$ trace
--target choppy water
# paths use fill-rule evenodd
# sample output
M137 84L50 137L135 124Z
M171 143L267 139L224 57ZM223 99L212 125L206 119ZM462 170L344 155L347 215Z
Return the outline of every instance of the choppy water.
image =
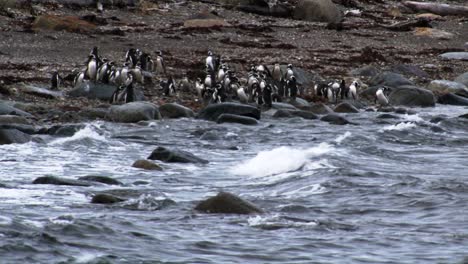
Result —
M126 125L101 122L91 123L71 137L44 137L44 142L0 146L0 211L0 263L461 263L468 255L468 121L455 117L468 112L467 108L438 106L432 109L417 109L417 115L399 115L399 119L377 119L378 113L351 114L346 117L360 125L337 126L316 120L290 119L275 120L264 116L259 126L222 124L190 119L154 121L146 125ZM198 213L192 209L199 200L214 195L221 190L232 192L264 209L268 213L261 215L211 215ZM157 145L186 150L211 161L208 165L163 164L165 171L144 171L130 167L135 160L147 157ZM45 174L76 179L85 175L105 175L121 180L126 186L79 187L30 184L34 179ZM89 203L93 192L116 189L136 192L135 198L118 205L98 205ZM431 123L431 117L445 116L443 121Z

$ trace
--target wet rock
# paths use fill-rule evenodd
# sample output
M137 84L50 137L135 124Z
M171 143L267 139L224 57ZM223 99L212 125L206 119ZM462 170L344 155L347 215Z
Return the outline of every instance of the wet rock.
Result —
M162 167L155 163L147 160L136 160L132 165L132 167L147 170L155 170L162 171L163 169Z
M19 109L14 107L10 105L6 102L4 101L0 101L0 115L14 115L26 117L32 117L32 115L31 114Z
M468 72L464 73L458 76L454 81L465 85L467 88L468 86Z
M468 96L468 89L464 84L457 82L445 80L434 80L429 84L428 89L434 92L446 93L449 92L454 93L467 94Z
M389 100L390 104L395 105L401 105L415 107L431 107L435 106L436 99L434 95L431 91L414 86L401 86L397 89L396 89L389 94Z
M99 193L101 194L97 194L92 197L91 203L102 204L110 204L117 203L125 201L125 199L109 194L103 193Z
M87 108L79 111L79 115L84 118L88 120L92 120L105 119L108 113L108 109L106 108Z
M259 208L247 201L246 201L235 195L227 192L219 192L216 196L200 202L196 205L195 210L207 213L235 214L252 214L263 213L263 211Z
M468 119L468 113L466 114L460 115L459 118L461 118Z
M236 7L239 10L245 12L253 13L266 16L283 17L292 17L292 7L286 2L276 2L273 4L267 0L219 0L219 2L224 3L230 6Z
M457 60L468 61L468 52L447 52L449 53L444 53L440 55L439 56L444 59L453 60Z
M361 68L355 69L351 71L351 75L359 77L367 77L371 78L379 74L380 72L378 69L373 66L368 65Z
M311 106L309 102L299 97L294 100L289 100L289 103L295 107L301 109L307 109Z
M411 81L406 78L401 74L396 73L386 71L388 72L383 72L377 75L373 78L370 81L370 85L373 86L387 86L396 88L397 87L405 85L414 85Z
M88 182L84 181L70 179L57 177L53 176L42 176L44 177L39 177L34 180L32 184L43 184L60 185L77 186L81 186L88 187L92 185Z
M213 131L206 131L200 136L200 140L205 140L209 141L220 140L221 138L217 132Z
M280 109L272 116L275 118L283 118L300 117L306 119L312 120L314 119L318 119L317 115L311 112L299 110L292 110Z
M407 109L402 107L398 107L396 108L392 108L394 113L401 114L412 115L416 114L416 112L410 109Z
M65 124L63 125L55 125L49 128L46 133L50 135L59 136L72 136L77 132L85 127L85 125L81 124Z
M293 15L294 19L309 21L318 22L325 22L330 23L340 21L342 17L342 15L338 7L330 0L300 0L296 6Z
M273 109L277 109L280 110L278 109L295 110L299 110L296 107L288 103L277 102L273 102L275 103L272 103L272 107Z
M73 97L85 97L91 99L97 99L106 101L110 100L114 92L117 88L116 86L107 84L100 83L96 83L85 81L80 85L74 88L68 92L68 96ZM138 87L134 86L134 101L144 101L145 99L142 90Z
M123 183L119 181L109 177L105 176L97 176L89 175L87 176L79 177L78 180L85 181L96 182L105 184L110 185L123 185Z
M29 125L30 123L25 117L14 115L0 115L0 124L18 124Z
M122 105L115 105L111 106L108 114L107 118L114 122L131 123L136 123L140 121L159 119L162 119L157 106L151 103L147 102L132 102Z
M451 105L468 106L468 98L456 95L457 94L450 93L446 93L438 96L438 103L444 104Z
M341 113L359 113L359 110L355 107L349 103L347 102L342 102L335 107L334 112Z
M339 125L343 125L350 124L350 122L345 118L339 115L335 114L329 114L324 116L319 120L327 122L331 124Z
M322 103L318 103L310 107L309 110L310 111L316 114L320 114L318 115L333 113L334 111L328 106Z
M45 30L66 31L76 33L91 33L96 29L96 25L84 20L79 17L73 16L67 16L45 15L41 15L36 17L32 24L32 28L34 31Z
M424 36L436 39L443 40L448 40L453 39L455 35L452 33L445 31L437 29L426 27L416 27L413 32L415 36Z
M160 160L164 162L173 163L198 163L205 164L209 163L208 161L198 157L191 153L184 151L175 149L171 150L168 149L164 147L157 147L150 155L147 159L156 160Z
M31 141L31 136L17 129L0 129L0 145L7 144L22 144Z
M216 121L220 115L225 114L230 114L243 116L255 118L255 119L259 120L262 112L258 108L248 105L236 103L221 103L219 104L212 104L201 110L198 115L198 118L211 121Z
M258 124L258 123L257 119L250 117L243 116L231 114L221 114L216 121L218 124L225 123L236 123L246 125L254 125Z
M163 105L159 107L159 111L162 117L165 118L182 118L184 117L189 118L194 117L194 113L191 109L176 103L169 103Z
M63 98L64 96L63 92L61 91L54 91L43 88L25 84L19 84L17 88L23 93L35 95L41 97L52 99Z
M382 114L376 117L379 119L399 119L399 117L391 114Z
M428 73L423 70L418 66L409 64L399 64L391 67L391 72L392 72L405 75L406 76L413 76L421 78L429 78L430 76Z

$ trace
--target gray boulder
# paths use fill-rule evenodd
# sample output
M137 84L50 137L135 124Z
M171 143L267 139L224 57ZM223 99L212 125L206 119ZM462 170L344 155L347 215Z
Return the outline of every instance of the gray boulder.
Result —
M342 102L335 107L334 111L338 113L359 113L359 110L351 104L347 102Z
M435 92L445 93L449 92L454 93L464 94L468 95L468 88L462 83L457 82L453 81L443 80L433 80L429 85L427 88L432 91Z
M280 109L272 116L275 118L283 118L300 117L306 119L312 120L314 119L318 119L317 115L316 115L313 113L308 111L296 110L292 110Z
M396 88L400 86L409 85L414 85L413 83L401 74L390 72L383 72L373 77L370 81L370 86L387 86Z
M81 186L88 187L92 185L89 182L71 179L63 178L52 176L42 176L44 177L39 177L34 180L32 184L45 184L58 185L77 186Z
M92 198L91 203L102 204L112 204L121 202L125 201L125 199L115 196L111 194L101 193L97 194L95 194Z
M216 121L218 124L225 123L235 123L247 125L254 125L258 124L258 123L257 119L250 117L237 115L231 114L221 114Z
M99 83L87 82L83 82L80 86L76 87L70 91L69 90L68 96L73 97L85 97L91 99L98 99L102 100L109 101L117 87L113 85ZM142 91L138 87L134 87L134 101L142 101L145 99Z
M248 105L236 103L221 103L219 104L211 104L209 105L198 113L198 118L211 121L217 121L220 115L225 114L230 114L251 117L259 120L261 116L261 112L258 108Z
M444 93L446 94L439 95L438 98L438 103L450 105L457 105L464 106L468 106L468 98L456 95L457 94L449 93Z
M184 151L175 149L171 150L168 149L163 147L157 147L150 155L147 159L156 160L160 160L164 162L173 163L198 163L205 164L209 163L208 161L203 159L196 156L191 153Z
M86 176L83 176L78 178L78 180L85 181L96 182L105 184L110 185L123 185L123 183L119 181L109 177L105 176L99 176L90 175Z
M7 144L12 144L16 143L21 144L31 141L31 136L17 129L0 129L0 145Z
M134 123L147 120L162 119L157 106L151 103L147 102L132 102L122 105L115 105L111 106L108 114L107 118L115 122L130 123Z
M317 103L319 104L315 104L309 108L309 112L310 111L316 114L320 114L318 115L333 113L334 111L328 106L322 103Z
M294 110L299 110L296 107L288 103L278 102L273 102L272 104L272 108L274 109L278 109L279 111L279 109Z
M325 22L329 23L341 21L342 15L338 7L330 0L300 0L296 6L293 15L294 19L316 22Z
M24 93L35 95L37 96L52 99L61 98L65 97L62 91L55 91L31 85L24 84L20 84L18 87L19 90Z
M352 123L350 122L345 118L339 115L335 114L329 114L324 116L319 120L327 122L331 124L340 125L344 125Z
M388 95L390 104L395 105L399 105L415 107L431 107L435 106L436 100L434 95L432 91L431 91L414 86L401 86L397 89L395 89Z
M227 192L220 192L215 196L208 199L200 202L196 205L195 210L207 213L233 214L252 214L263 213L263 211L259 208L247 201L246 201L235 195Z
M176 103L169 103L162 105L159 107L159 111L162 117L165 118L181 118L185 117L187 118L194 117L194 113L191 109Z
M468 52L447 52L449 53L444 53L440 55L439 56L444 59L453 60L459 60L468 61Z
M155 170L162 171L163 169L162 167L155 163L147 160L143 160L142 159L135 161L132 165L132 167L147 170Z
M413 76L421 78L429 78L430 76L429 74L416 65L406 64L396 64L398 65L393 65L391 68L391 72L402 74L406 76Z
M19 109L14 107L9 104L9 102L4 101L0 101L0 115L14 115L26 117L32 117L32 115L31 114Z
M464 73L458 76L454 81L465 85L467 88L468 86L468 72Z
M351 74L352 75L358 77L366 77L371 78L379 74L380 72L378 69L373 66L368 65L361 68L355 69L350 72Z

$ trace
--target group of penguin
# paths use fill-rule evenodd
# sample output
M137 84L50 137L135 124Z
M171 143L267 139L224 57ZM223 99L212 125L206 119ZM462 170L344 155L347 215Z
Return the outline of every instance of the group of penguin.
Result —
M199 99L206 104L217 103L233 100L237 100L243 103L255 103L260 106L272 107L273 102L280 102L284 100L294 100L304 92L298 82L293 66L289 63L284 71L279 63L275 63L271 71L266 65L251 66L247 78L239 78L234 70L218 56L209 51L205 61L205 68L206 76L204 80L197 78L194 86ZM110 104L127 103L135 100L134 83L144 84L145 72L153 72L167 77L162 51L158 51L154 62L149 54L134 48L129 49L125 55L125 61L120 68L115 62L99 56L98 48L94 47L89 54L85 67L81 72L76 73L74 80L74 86L79 87L85 82L96 82L113 85L117 87L110 100ZM332 81L318 81L314 87L314 94L332 103L337 103L339 99L358 99L359 82L355 80L347 87L345 80L334 80ZM169 96L176 94L176 84L173 78L169 77L166 81L160 81L160 87L164 95ZM389 102L385 94L388 89L383 87L376 90L375 99L382 105L388 105ZM61 79L57 71L52 76L51 85L52 89L58 89ZM188 79L184 78L183 82L189 84Z

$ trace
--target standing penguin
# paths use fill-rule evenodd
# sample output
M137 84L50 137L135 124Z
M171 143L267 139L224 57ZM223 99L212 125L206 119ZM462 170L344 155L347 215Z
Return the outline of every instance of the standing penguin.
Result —
M212 52L210 51L208 51L208 55L206 59L206 67L208 70L210 74L214 74L216 69L215 68L215 60Z
M272 89L270 85L271 84L267 84L265 88L263 89L262 93L262 97L264 105L268 107L272 107Z
M56 71L55 70L52 74L51 81L51 89L56 90L58 90L60 85L61 79L61 77L60 77L58 72Z
M197 78L196 82L195 83L195 88L196 92L200 99L204 98L203 97L204 90L205 88L200 78Z
M340 96L342 100L348 97L349 89L346 85L345 81L343 78L340 83L340 89L339 87L340 95Z
M353 100L357 100L358 99L357 94L357 90L359 87L359 83L357 81L353 81L349 87L349 97L353 98Z
M287 66L287 70L285 78L285 80L289 80L294 74L293 68L292 64L288 64Z
M167 76L167 74L162 51L158 51L158 54L156 58L156 73L159 74L164 74L164 76Z
M83 82L85 78L86 70L79 72L76 73L74 80L74 87L80 87Z
M237 90L236 92L240 102L243 103L248 103L248 97L243 87L241 85Z
M88 79L92 81L96 81L97 71L97 67L98 69L96 57L95 55L89 55L87 64L86 75L85 74L86 79Z
M329 83L328 92L328 98L329 102L332 102L337 103L338 99L338 95L340 90L340 84L336 81L332 81L334 82ZM330 98L330 94L331 92L331 96Z
M291 99L295 100L297 96L298 92L298 89L296 79L294 75L291 75L289 79L286 84L287 88L287 94Z
M278 81L276 82L280 82L283 75L281 69L280 65L279 63L275 63L274 68L273 66L272 76L273 80Z
M389 104L389 101L385 94L385 91L389 88L383 87L379 87L376 92L376 99L379 103L381 106L385 106Z

